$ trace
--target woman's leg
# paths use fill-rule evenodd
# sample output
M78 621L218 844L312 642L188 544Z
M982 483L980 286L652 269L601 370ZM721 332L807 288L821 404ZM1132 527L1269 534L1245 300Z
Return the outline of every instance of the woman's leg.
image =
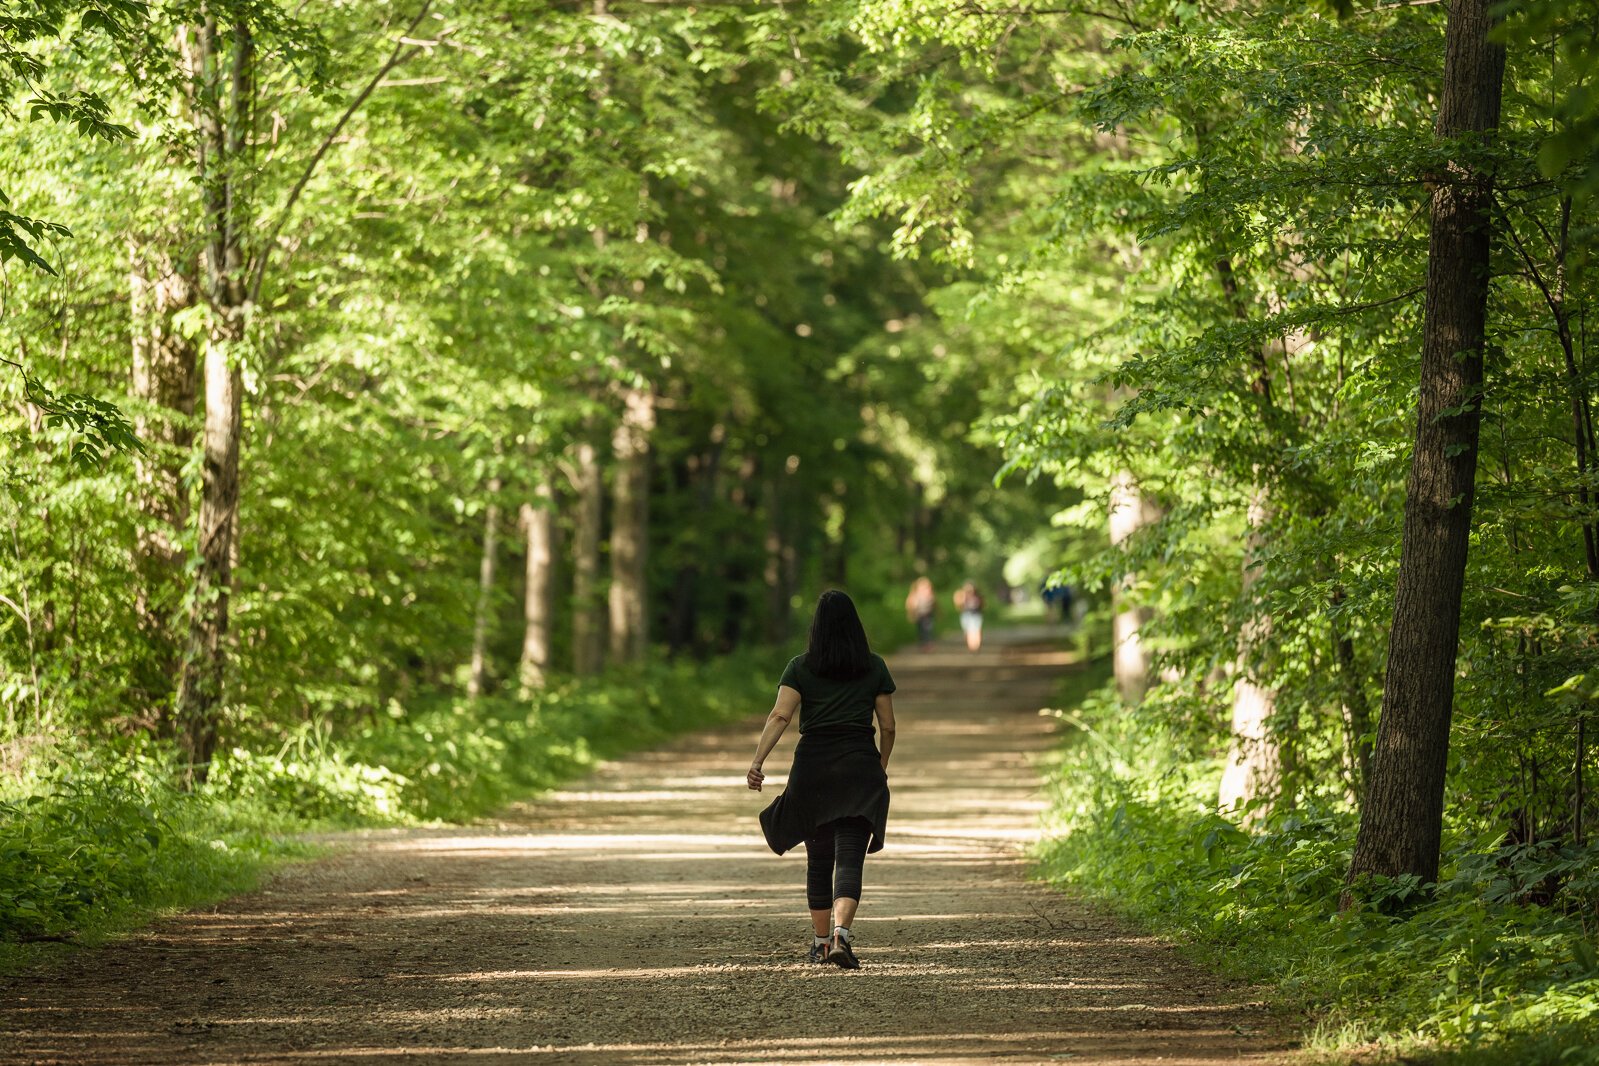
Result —
M815 935L825 937L831 933L832 883L835 861L835 843L834 822L819 827L814 834L805 841L807 856L807 899Z
M861 895L865 854L870 841L871 825L867 819L856 817L829 824L834 828L833 837L836 861L833 890L832 917L834 927L849 928L858 906Z

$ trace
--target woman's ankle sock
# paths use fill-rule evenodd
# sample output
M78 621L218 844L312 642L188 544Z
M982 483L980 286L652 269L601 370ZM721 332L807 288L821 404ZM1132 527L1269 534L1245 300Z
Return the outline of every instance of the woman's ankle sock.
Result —
M850 928L843 926L836 926L834 931L837 934L841 935L846 942L851 940Z
M827 943L829 938L827 936L815 934L813 933L813 945L821 945Z

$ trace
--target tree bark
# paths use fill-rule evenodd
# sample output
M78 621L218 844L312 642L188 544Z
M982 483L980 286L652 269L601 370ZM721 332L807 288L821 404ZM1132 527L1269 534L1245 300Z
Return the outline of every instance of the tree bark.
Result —
M597 674L602 664L603 654L599 591L599 565L603 496L603 483L596 449L590 441L580 441L575 449L575 465L572 479L577 498L573 537L573 588L572 597L573 673L583 676Z
M1259 578L1259 557L1264 544L1264 528L1268 503L1266 489L1257 485L1248 510L1249 533L1246 542L1241 595L1249 605L1248 616L1240 630L1232 712L1230 751L1218 793L1218 809L1224 812L1246 807L1255 800L1272 795L1281 784L1281 752L1271 724L1276 711L1276 691L1264 681L1258 662L1260 650L1269 644L1272 626L1270 616L1257 608L1252 591Z
M1436 882L1461 608L1471 520L1482 400L1486 307L1490 278L1492 175L1457 159L1434 184L1416 438L1407 487L1400 558L1382 704L1368 790L1349 874L1351 883L1366 875L1415 876L1423 883ZM1499 122L1505 55L1503 47L1490 41L1491 0L1452 0L1447 18L1445 67L1437 132L1441 138L1490 134Z
M625 394L623 416L613 435L613 451L616 464L613 487L613 517L610 543L611 581L608 595L610 630L609 653L615 662L637 662L643 659L647 644L647 579L646 568L650 479L650 438L655 426L654 394L648 386L629 388Z
M239 494L238 470L242 421L241 373L229 354L242 336L242 322L230 316L222 321L208 339L205 355L206 403L201 502L198 518L198 555L187 646L177 694L179 735L190 764L188 775L191 782L204 782L217 739L217 717L223 693L232 580L233 541Z
M249 143L248 128L253 97L253 43L249 29L241 22L230 27L231 47L224 50L214 18L188 32L184 49L196 134L197 167L208 225L203 276L204 295L212 313L204 360L206 399L201 503L197 524L198 565L195 571L188 640L176 700L179 736L189 763L185 779L191 784L205 780L216 744L218 719L223 698L238 496L243 387L239 358L246 332L248 308L244 246L245 208L237 178ZM225 86L221 67L230 66Z
M132 392L142 403L135 417L135 430L148 449L135 455L135 503L140 515L135 553L140 581L135 596L135 616L147 653L137 684L159 733L173 735L172 702L183 657L179 617L186 580L182 533L190 517L189 496L182 481L182 470L194 441L193 419L198 385L198 354L195 342L174 329L173 316L195 304L195 282L161 251L133 241L130 245L130 304L132 323Z
M489 497L484 510L484 527L480 557L479 586L475 609L470 672L468 680L468 696L476 700L486 692L489 678L487 645L492 625L494 584L497 566L498 538L500 510L497 498L501 488L500 478L496 477L490 480L488 487Z
M1149 680L1149 660L1141 638L1141 631L1147 615L1144 609L1127 603L1127 592L1135 581L1135 575L1129 572L1113 588L1113 671L1117 687L1123 699L1131 703L1139 702L1147 691ZM1112 480L1109 510L1109 533L1111 545L1119 547L1138 530L1153 520L1152 508L1145 502L1130 472L1119 470Z
M1241 809L1278 792L1284 778L1283 753L1276 723L1277 693L1268 681L1273 625L1256 594L1265 545L1264 530L1273 491L1257 465L1247 513L1247 532L1240 593L1247 613L1239 633L1230 728L1230 750L1218 793L1218 809L1224 812ZM1278 341L1267 341L1253 352L1247 385L1261 416L1269 425L1280 420L1273 396L1270 357L1275 354L1290 356L1302 349L1308 338L1301 330ZM1250 313L1232 259L1225 253L1217 258L1215 266L1219 284L1234 320L1247 323ZM1285 309L1276 294L1266 294L1267 309L1275 315ZM1256 817L1267 813L1264 807L1255 808Z
M520 525L525 537L524 633L519 668L519 679L524 695L545 685L550 665L550 637L552 613L552 574L556 531L552 490L547 482L539 485L535 491L536 502L521 504Z

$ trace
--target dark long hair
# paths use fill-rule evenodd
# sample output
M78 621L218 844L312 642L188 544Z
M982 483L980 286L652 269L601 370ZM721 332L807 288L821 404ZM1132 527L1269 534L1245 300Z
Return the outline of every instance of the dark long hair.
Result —
M830 589L820 594L812 620L804 663L810 672L821 677L838 680L853 679L866 673L871 666L871 654L865 631L855 607L849 596L840 590Z

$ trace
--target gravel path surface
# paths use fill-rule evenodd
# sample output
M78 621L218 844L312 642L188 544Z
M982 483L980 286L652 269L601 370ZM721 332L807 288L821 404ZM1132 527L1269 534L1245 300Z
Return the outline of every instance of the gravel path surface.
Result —
M733 1063L738 1062L1186 1064L1286 1062L1292 1027L1234 988L1090 907L1027 880L1020 848L1034 838L1042 802L1032 758L1050 747L1056 722L1035 712L1049 702L1066 657L1013 632L973 656L951 645L893 657L900 738L890 769L893 804L886 850L867 859L865 897L855 928L861 971L808 965L802 852L779 858L765 850L754 816L783 783L793 730L770 759L765 794L742 786L760 720L704 733L605 766L593 776L478 827L348 834L335 857L286 869L260 891L165 921L104 949L85 951L49 971L0 983L0 1063L154 1066L236 1063Z

